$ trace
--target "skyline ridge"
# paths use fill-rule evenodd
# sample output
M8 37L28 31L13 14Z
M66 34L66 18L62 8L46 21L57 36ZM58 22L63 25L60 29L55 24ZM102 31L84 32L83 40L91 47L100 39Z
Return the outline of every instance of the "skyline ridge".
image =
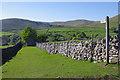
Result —
M73 19L65 20L61 21L63 20L53 21L48 21L36 20L32 19L34 20L25 18L18 18L20 17L16 18L12 17L14 18L8 18L0 19L0 20L11 19L22 19L31 21L40 22L46 22L50 23L55 22L63 22L74 21L81 20L94 21L104 21L102 20L96 20L84 19ZM108 17L110 18L114 18L113 17L120 15L120 14L116 15L112 17ZM106 16L105 17L106 19Z

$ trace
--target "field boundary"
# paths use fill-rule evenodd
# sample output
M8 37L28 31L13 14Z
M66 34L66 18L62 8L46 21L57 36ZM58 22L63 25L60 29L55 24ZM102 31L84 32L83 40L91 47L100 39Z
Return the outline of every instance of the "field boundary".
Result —
M2 53L0 53L0 55L2 59L2 63L1 61L2 65L16 55L19 50L21 49L23 44L21 43L23 42L20 42L15 45L11 47L4 48L0 48L0 51L1 49ZM0 66L1 66L1 65L0 64Z
M74 59L83 60L91 60L95 62L99 62L103 61L106 62L106 39L100 39L102 40L90 41L79 41L81 42L75 41L71 41L60 43L36 43L36 45L37 47L47 51L49 52L47 53L54 54L58 53L64 56L70 57ZM110 39L110 44L109 49L110 47L109 54L109 62L118 62L118 56L119 52L118 49L119 51L118 47L119 49L118 44L118 36L111 36Z

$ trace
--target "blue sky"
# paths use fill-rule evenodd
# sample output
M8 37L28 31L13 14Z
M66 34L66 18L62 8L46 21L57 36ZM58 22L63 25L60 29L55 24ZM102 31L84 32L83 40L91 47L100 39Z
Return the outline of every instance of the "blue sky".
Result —
M80 19L94 20L95 21L104 20L106 16L108 16L112 17L117 15L118 13L118 3L116 2L3 2L2 7L2 17L3 19L8 18L20 18L33 20L38 21L50 22L55 21L64 21Z

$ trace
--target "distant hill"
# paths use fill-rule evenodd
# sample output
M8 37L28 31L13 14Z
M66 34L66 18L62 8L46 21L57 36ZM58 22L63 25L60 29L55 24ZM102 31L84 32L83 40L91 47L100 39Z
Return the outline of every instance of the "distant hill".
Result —
M50 22L52 23L46 22L39 22L22 19L16 18L11 18L9 19L5 19L1 20L2 22L2 31L7 31L18 30L22 30L28 25L29 25L35 29L51 28L56 27L66 27L81 26L88 26L89 25L98 23L98 21L94 21L82 20L76 20L64 22Z
M6 19L0 20L0 23L2 20L2 31L9 31L18 30L22 30L28 25L29 25L35 29L42 29L46 28L61 27L77 27L75 26L79 27L77 26L81 27L85 26L90 27L105 27L105 24L101 24L100 21L96 21L82 20L75 20L63 22L40 22L32 21L24 19L14 18L9 18L11 19ZM117 16L110 18L110 27L118 27L118 14Z
M39 22L33 21L22 19L15 18L11 18L9 19L5 19L1 20L2 22L2 31L7 31L18 30L22 30L28 25L29 25L35 29L49 28L54 27L60 27L62 26L51 25L50 23L44 22Z
M72 27L77 26L88 26L92 24L96 24L100 22L99 21L95 21L83 20L71 20L73 21L60 22L53 22L50 24L55 25L63 25L67 27L71 27L72 25Z

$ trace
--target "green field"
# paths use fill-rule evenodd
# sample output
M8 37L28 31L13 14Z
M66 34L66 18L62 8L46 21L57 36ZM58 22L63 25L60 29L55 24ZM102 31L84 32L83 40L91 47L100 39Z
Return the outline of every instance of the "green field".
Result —
M101 34L102 32L103 36L105 32L105 28L101 27L59 27L61 28L57 27L59 28L51 28L50 27L49 32L57 32L65 35L67 33L71 34L70 33L72 34L73 33L79 32L77 33L81 32L84 32L88 35L86 36L91 36L91 34ZM44 33L49 29L44 29L42 30L38 30L38 33Z
M4 36L5 35L11 35L15 33L7 32L0 32L0 37Z
M87 35L85 36L89 38L84 41L89 41L93 33L94 37L93 39L95 40L100 39L101 39L105 38L106 34L105 24L100 24L98 25L91 26L87 27L79 27L81 26L75 27L59 27L46 29L36 30L38 35L41 34L47 34L48 35L47 42L57 42L55 43L60 42L71 41L72 40L73 42L73 38L74 38L79 34L83 32ZM17 34L15 35L20 35L22 32L22 30L18 30L20 31L15 31L11 32ZM117 34L110 30L110 36L117 35ZM76 41L82 41L80 39Z
M106 77L107 75L111 75L111 77L113 77L117 76L118 72L118 65L116 64L110 64L106 66L104 62L98 63L92 63L88 61L76 60L70 58L57 54L52 54L54 55L49 54L44 50L42 50L36 47L23 47L17 54L13 59L6 63L2 66L2 77L5 78L54 78L58 77L71 78L71 77L76 78L76 77L83 78L81 77L93 78Z
M72 38L75 37L78 33L83 32L85 33L87 37L91 37L92 33L94 36L94 40L101 39L105 37L106 35L106 31L105 27L60 27L56 28L49 28L49 31L48 29L38 30L37 29L38 34L43 33L47 33L51 35L49 36L53 35L57 35L55 34L60 35L62 36L57 38L62 39L62 41L66 41L74 39ZM110 30L110 36L117 35L117 34L113 32Z

